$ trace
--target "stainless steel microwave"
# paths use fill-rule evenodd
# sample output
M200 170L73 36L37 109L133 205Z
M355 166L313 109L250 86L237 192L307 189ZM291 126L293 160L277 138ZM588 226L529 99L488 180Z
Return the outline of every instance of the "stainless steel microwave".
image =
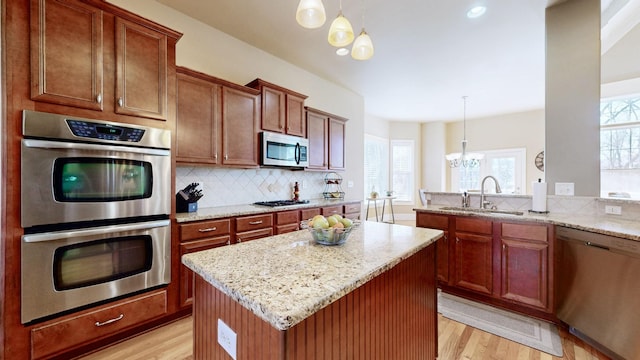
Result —
M308 139L300 137L270 132L261 132L261 165L266 166L278 166L300 168L308 167Z

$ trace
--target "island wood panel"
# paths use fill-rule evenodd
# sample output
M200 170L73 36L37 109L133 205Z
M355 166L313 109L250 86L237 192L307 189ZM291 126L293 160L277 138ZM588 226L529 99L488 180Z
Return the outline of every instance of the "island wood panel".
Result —
M279 331L209 284L200 276L196 276L194 308L194 359L227 359L228 355L217 342L217 319L221 319L237 333L237 359L435 359L437 350L437 329L435 244L432 244L399 264L307 318L287 331Z

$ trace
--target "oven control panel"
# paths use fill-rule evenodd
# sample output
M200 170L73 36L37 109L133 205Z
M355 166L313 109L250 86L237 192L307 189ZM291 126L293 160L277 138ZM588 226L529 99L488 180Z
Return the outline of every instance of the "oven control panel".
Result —
M116 141L135 142L139 142L143 136L145 131L144 129L97 123L79 120L75 120L67 119L67 123L70 129L75 136L81 137L98 139Z

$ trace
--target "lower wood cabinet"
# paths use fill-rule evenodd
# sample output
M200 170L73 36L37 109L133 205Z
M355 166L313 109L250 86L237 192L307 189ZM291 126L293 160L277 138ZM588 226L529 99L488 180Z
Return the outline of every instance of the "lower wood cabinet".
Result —
M281 234L299 230L300 228L300 210L291 210L289 211L284 211L275 213L276 221L275 230L275 234Z
M355 203L349 203L344 205L343 217L351 219L353 220L362 218L361 217L361 205L360 201Z
M457 217L455 220L455 234L454 251L455 257L453 277L453 284L458 287L489 295L493 293L492 250L493 252L492 222L488 220L484 220L473 218Z
M343 213L343 207L342 205L339 205L335 206L321 207L321 214L326 217L336 214L342 215Z
M322 214L321 213L321 209L319 208L308 208L300 210L300 215L301 221L312 219L314 216Z
M437 264L439 285L449 291L461 291L466 295L471 295L479 300L486 300L494 305L500 305L517 310L532 309L537 314L553 314L554 293L553 288L553 268L554 240L553 225L523 221L505 221L479 217L450 215L425 212L416 212L416 226L444 230L444 238L437 243Z
M270 214L264 214L238 217L235 219L236 223L236 231L235 238L238 243L245 241L255 240L256 239L273 235L273 214L269 213Z
M55 321L31 329L31 358L36 359L52 357L74 348L119 332L167 314L167 290L159 290L117 302L110 306L102 307L92 311L82 312L78 315Z

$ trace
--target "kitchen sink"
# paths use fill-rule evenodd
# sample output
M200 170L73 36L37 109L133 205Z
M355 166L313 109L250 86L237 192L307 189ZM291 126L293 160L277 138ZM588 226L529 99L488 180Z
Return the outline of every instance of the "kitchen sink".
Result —
M521 216L524 214L522 211L510 210L488 209L475 208L457 207L442 207L441 210L445 210L465 212L482 213L492 213L497 214L512 215Z

